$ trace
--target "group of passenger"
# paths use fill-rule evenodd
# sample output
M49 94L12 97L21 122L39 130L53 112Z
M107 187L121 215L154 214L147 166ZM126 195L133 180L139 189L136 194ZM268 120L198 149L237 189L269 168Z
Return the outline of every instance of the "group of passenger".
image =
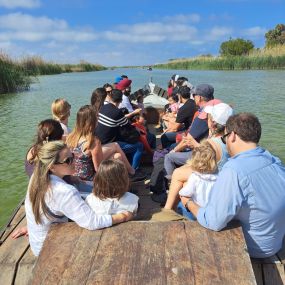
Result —
M92 93L90 105L82 106L77 113L75 126L73 130L68 127L71 105L64 99L57 99L52 104L53 119L44 120L39 124L35 143L29 150L26 157L26 170L30 178L25 204L27 223L27 229L16 232L13 237L29 233L29 239L32 251L35 255L39 254L51 223L72 220L82 227L92 230L131 220L138 209L138 197L130 192L130 182L142 181L147 177L139 168L144 151L155 157L157 153L162 156L155 161L150 184L153 200L161 203L165 211L174 210L191 220L197 220L202 226L214 230L221 230L233 219L239 220L242 226L250 255L254 257L265 257L273 255L281 248L285 230L285 169L280 160L258 146L261 135L261 126L257 117L249 113L234 114L233 107L214 97L214 87L208 84L201 84L194 87L187 78L174 74L171 79L168 87L169 103L161 117L161 146L157 150L155 136L149 132L145 123L145 109L143 103L143 94L137 96L137 103L131 102L130 98L132 81L125 75L117 77L114 84L106 84Z

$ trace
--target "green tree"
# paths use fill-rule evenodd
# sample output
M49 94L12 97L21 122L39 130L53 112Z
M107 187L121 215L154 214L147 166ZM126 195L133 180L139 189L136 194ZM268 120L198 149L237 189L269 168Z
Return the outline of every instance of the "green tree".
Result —
M244 55L248 54L250 50L254 48L254 45L252 41L248 40L240 39L242 38L233 39L229 38L231 39L228 41L222 42L222 44L220 46L220 54L223 56L237 56Z
M281 44L281 45L285 44L285 25L283 24L277 24L275 28L271 30L270 30L265 34L266 42L266 47L269 47Z

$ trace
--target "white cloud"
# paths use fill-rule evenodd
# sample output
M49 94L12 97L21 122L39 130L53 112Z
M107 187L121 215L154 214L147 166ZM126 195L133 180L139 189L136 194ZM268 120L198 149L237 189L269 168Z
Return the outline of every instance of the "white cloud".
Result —
M210 30L209 35L205 35L205 38L210 40L213 41L219 40L223 38L231 36L233 32L232 28L226 27L216 27L218 26L214 27Z
M133 25L125 25L119 27L118 31L107 31L102 35L107 39L113 41L121 41L137 43L137 42L148 43L154 43L166 41L187 41L195 38L197 31L195 27L177 23L167 24L159 22L148 22L146 23L140 23Z
M40 0L0 0L0 6L10 9L19 8L35 8L40 6L41 4Z
M264 36L267 31L267 29L265 28L261 28L263 27L255 26L257 27L252 27L244 30L243 29L242 34L246 36L258 38L259 37L264 37Z
M196 23L200 22L201 18L199 14L176 14L178 15L166 16L162 19L165 21L166 21L177 23L185 23L189 22Z
M63 41L67 42L71 41L80 42L92 41L98 38L98 37L93 31L81 29L79 30L71 29L66 22L66 21L58 19L51 19L44 16L40 17L36 17L29 15L21 13L13 13L9 14L0 16L0 40L19 40L31 42L35 42L39 41L48 40Z

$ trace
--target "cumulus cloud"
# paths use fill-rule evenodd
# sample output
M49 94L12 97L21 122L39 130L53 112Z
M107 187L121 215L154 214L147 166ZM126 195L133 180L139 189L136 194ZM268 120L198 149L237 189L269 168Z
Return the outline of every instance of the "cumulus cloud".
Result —
M104 32L103 36L107 39L113 41L120 41L131 42L138 43L136 42L149 43L154 43L166 41L185 41L189 40L194 39L197 32L197 30L195 27L177 23L167 24L159 22L148 22L146 23L140 23L133 25L125 25L119 27L118 31L108 31Z
M51 19L45 16L37 17L25 14L19 12L0 16L0 40L17 40L28 41L33 42L46 40L67 41L72 41L83 42L95 40L98 36L94 32L81 29L79 30L71 29L68 25L66 21L58 19Z
M35 8L40 6L41 4L40 0L0 0L0 7L4 7L8 9L21 8Z
M267 30L268 29L257 26L254 26L256 27L253 27L246 29L242 31L242 34L246 36L258 38L259 37L264 37L264 36L267 31Z

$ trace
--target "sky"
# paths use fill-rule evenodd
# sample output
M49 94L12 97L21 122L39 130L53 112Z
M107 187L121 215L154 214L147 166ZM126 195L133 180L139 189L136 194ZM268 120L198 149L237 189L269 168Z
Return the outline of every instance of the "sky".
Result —
M78 63L82 60L107 66L145 65L166 62L170 59L196 56L206 54L218 55L221 42L233 38L239 37L253 41L255 47L263 47L265 42L264 35L266 31L273 28L279 23L285 24L285 0L200 0L196 1L186 0L75 0L0 0L0 50L15 59L30 56L40 56L45 60L60 63Z

